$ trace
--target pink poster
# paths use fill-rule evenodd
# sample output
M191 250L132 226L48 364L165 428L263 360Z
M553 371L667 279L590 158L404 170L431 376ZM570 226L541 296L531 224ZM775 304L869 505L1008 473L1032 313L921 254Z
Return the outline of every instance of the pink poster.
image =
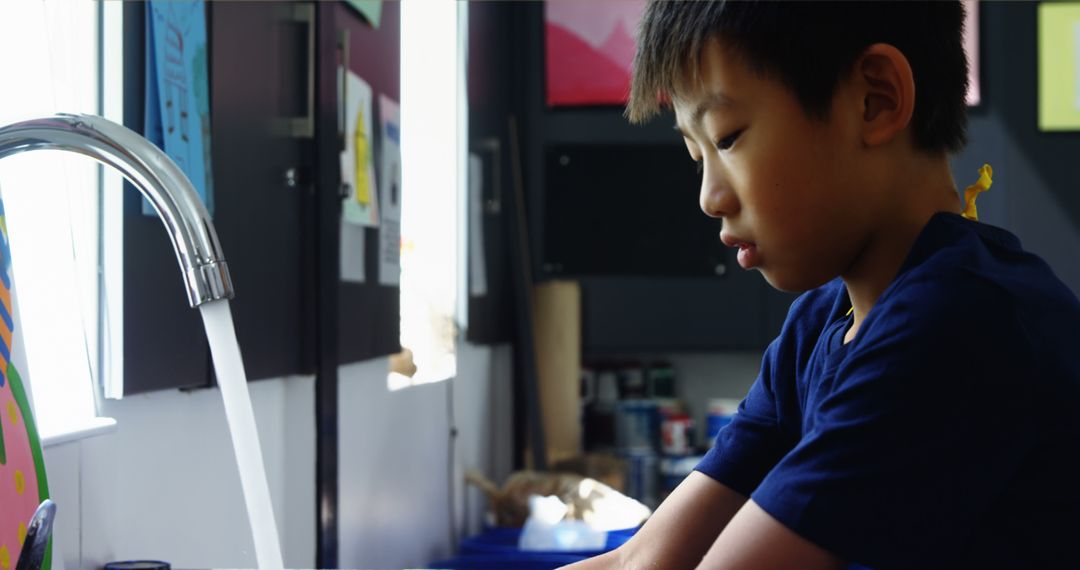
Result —
M964 0L966 15L964 25L964 48L967 56L969 68L969 87L966 96L967 106L978 106L981 99L979 65L979 50L978 3L974 0Z
M547 105L554 106L595 105L623 105L627 102L637 27L645 5L645 0L591 0L587 2L568 0L548 0L545 5Z
M623 105L627 102L633 57L635 52L637 28L646 0L546 0L545 5L546 69L547 87L546 101L549 106L607 105ZM969 88L966 98L968 106L977 106L980 101L978 7L977 0L964 0L966 11L964 45L969 64Z

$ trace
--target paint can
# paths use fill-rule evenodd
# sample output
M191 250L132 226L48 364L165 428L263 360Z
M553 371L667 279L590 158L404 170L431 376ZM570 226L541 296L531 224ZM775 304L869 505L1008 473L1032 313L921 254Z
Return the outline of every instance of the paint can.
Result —
M619 401L616 407L615 421L616 433L616 445L621 450L647 450L651 452L655 451L659 420L657 402L650 400L637 399Z
M690 416L684 413L675 413L666 416L661 425L661 450L664 455L671 456L685 456L692 452L693 444L693 422Z
M655 508L659 503L659 458L656 453L651 450L640 449L627 451L621 454L627 465L626 494L651 508Z

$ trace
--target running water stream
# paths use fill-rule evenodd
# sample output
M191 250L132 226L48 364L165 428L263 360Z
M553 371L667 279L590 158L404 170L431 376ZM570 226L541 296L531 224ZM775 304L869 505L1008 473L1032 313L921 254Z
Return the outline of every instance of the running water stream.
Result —
M228 300L223 299L202 304L199 308L202 315L223 400L228 424L238 465L242 489L251 527L258 569L282 570L283 564L277 528L272 508L266 474L246 379Z

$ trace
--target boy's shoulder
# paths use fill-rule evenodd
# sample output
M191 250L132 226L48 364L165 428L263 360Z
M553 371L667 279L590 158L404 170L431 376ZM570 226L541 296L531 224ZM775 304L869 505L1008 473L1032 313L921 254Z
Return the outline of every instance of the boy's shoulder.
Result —
M1016 237L1005 229L965 219L955 214L939 213L933 217L920 234L897 276L883 293L863 324L859 342L881 336L998 334L1037 344L1049 341L1053 337L1080 339L1080 304L1075 295L1038 256L1024 250ZM781 335L808 350L828 324L844 316L850 305L843 281L837 278L798 297L791 307Z
M863 324L854 352L867 353L886 347L911 362L910 366L933 365L947 359L978 357L989 365L995 362L998 369L1039 369L1080 381L1080 359L1074 347L1080 343L1080 301L1040 257L1024 250L1016 237L1008 231L951 214L937 214L925 228L893 283L887 288Z
M882 295L876 307L880 316L897 313L941 326L946 325L1016 326L1020 321L1045 321L1045 316L1053 312L1064 318L1080 319L1080 303L1072 292L1040 257L1024 250L1018 238L1002 228L965 219L958 215L939 213L932 218L920 235L895 279Z

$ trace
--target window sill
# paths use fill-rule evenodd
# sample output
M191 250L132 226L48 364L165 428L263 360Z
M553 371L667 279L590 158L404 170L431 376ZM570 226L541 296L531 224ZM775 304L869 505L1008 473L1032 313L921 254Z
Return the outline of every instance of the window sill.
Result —
M95 436L115 432L117 424L116 419L104 417L96 417L54 432L41 431L41 446L46 448L72 442Z

